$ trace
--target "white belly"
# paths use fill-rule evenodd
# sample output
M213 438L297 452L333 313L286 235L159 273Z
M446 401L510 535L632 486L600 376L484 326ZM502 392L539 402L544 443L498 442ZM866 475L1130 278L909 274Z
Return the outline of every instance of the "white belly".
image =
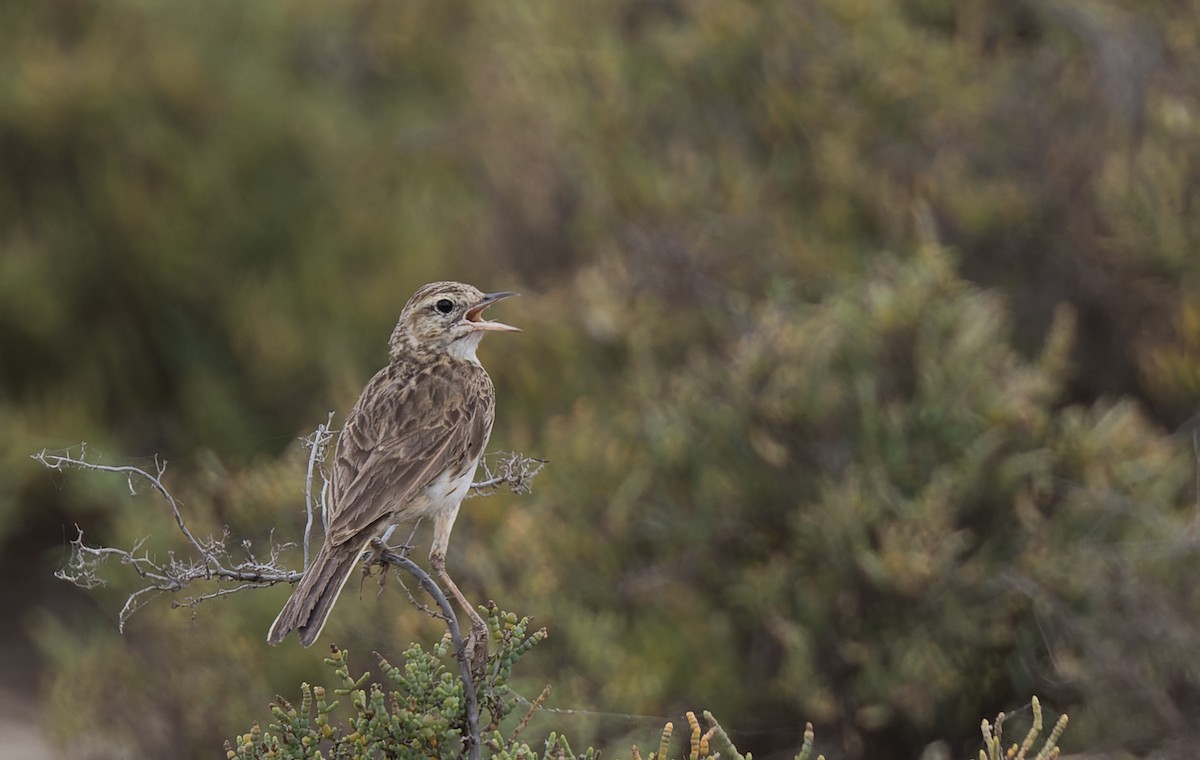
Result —
M470 489L478 463L471 463L459 472L448 471L441 474L415 499L396 516L396 521L405 521L434 516L451 511L455 511Z
M400 517L404 520L410 520L422 517L429 517L435 520L430 552L431 558L437 557L439 562L444 562L450 534L456 519L460 505L470 488L478 461L468 463L460 472L449 471L441 475L430 484L419 498L413 501Z
M477 463L472 463L469 467L465 467L461 473L444 473L429 485L424 493L430 504L429 513L435 513L457 508L466 496L473 481Z

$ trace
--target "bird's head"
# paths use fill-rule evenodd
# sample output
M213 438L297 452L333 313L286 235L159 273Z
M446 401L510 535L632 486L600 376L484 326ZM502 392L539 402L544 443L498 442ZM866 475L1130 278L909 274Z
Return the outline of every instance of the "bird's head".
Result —
M484 293L470 285L454 282L435 282L420 288L408 301L401 314L391 340L391 356L417 352L447 353L462 358L474 361L476 349L484 333L488 331L521 331L516 327L484 319L482 313L490 305L517 294L513 292Z

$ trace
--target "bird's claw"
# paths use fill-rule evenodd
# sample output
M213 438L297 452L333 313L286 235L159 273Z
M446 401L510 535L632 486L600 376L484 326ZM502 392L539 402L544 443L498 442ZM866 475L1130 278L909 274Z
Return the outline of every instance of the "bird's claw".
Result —
M477 615L472 615L472 625L470 630L463 642L463 650L474 679L478 680L485 674L489 651L489 633L485 622Z

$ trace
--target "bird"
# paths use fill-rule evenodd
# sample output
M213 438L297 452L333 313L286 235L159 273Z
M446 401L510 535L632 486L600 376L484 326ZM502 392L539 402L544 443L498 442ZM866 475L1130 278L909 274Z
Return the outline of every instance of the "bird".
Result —
M294 630L303 646L310 646L319 636L340 593L369 544L392 524L426 518L433 519L430 567L472 619L474 631L486 630L483 621L445 571L445 558L451 531L491 434L495 412L495 389L475 352L486 332L520 332L520 328L483 318L484 309L517 293L509 291L486 293L460 282L440 281L420 287L405 304L389 340L389 362L368 381L339 433L331 468L332 496L324 542L268 631L267 641L278 645Z

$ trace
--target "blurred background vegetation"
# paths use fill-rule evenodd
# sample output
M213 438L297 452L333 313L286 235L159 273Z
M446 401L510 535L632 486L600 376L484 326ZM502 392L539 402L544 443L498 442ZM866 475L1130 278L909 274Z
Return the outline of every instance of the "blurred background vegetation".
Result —
M0 10L0 492L0 699L67 758L212 757L224 739L267 717L266 702L321 674L322 646L268 648L263 638L288 589L259 590L189 610L151 604L118 636L115 616L137 579L113 567L110 587L87 594L52 579L78 523L92 540L164 553L179 546L169 517L149 492L130 498L124 480L40 470L30 452L86 442L109 463L169 460L168 479L202 534L228 528L258 549L301 534L304 436L332 410L344 413L378 365L397 312L417 285L445 277L525 293L496 314L526 331L486 341L481 353L499 388L494 446L552 459L530 494L469 501L450 550L449 567L467 594L534 617L551 635L516 675L528 698L553 683L552 706L584 712L552 719L578 746L632 730L650 741L664 718L707 707L757 756L796 750L807 719L830 757L912 758L940 738L955 756L975 754L980 717L1025 703L1032 692L1073 719L1063 746L1145 754L1194 742L1200 701L1200 569L1193 417L1200 408L1200 6L1198 0L847 0L512 2L358 0L290 3L2 0ZM324 640L390 656L439 632L395 587L345 594Z

